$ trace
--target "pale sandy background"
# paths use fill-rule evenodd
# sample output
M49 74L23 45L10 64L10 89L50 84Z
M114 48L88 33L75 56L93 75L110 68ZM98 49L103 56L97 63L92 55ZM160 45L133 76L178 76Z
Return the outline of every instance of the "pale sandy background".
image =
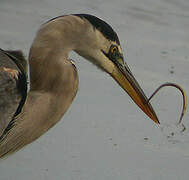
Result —
M164 88L152 101L161 122L168 125L163 131L138 109L125 92L108 76L74 53L70 56L75 60L79 71L80 85L76 99L62 120L57 125L35 142L8 158L0 161L0 180L117 180L188 180L189 176L189 114L187 113L183 121L187 129L182 135L178 129L170 124L177 122L181 107L181 95L172 88ZM35 33L40 25L52 17L64 14L77 13L89 13L102 18L110 24L119 35L126 60L135 76L148 96L162 83L169 81L178 83L185 88L187 95L189 92L189 0L183 0L90 0L0 0L0 47L6 49L22 49L27 57ZM172 138L165 138L172 131L177 134Z

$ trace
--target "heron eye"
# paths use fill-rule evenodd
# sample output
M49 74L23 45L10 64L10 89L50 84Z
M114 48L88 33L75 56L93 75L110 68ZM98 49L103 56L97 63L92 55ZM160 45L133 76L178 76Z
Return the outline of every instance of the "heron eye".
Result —
M114 62L118 59L116 58L119 58L121 56L119 52L118 46L114 45L111 45L108 53L106 53L102 50L101 50L104 54L106 57L109 57L107 58Z
M118 47L113 45L110 50L111 54L115 54L118 50Z

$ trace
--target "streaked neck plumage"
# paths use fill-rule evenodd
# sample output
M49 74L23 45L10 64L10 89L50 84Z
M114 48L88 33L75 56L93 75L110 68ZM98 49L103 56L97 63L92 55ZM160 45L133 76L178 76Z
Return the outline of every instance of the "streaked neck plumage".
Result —
M71 18L68 16L65 18L58 18L43 25L38 32L30 50L29 59L30 70L31 90L36 90L51 91L51 89L53 82L57 81L57 76L60 76L62 73L62 66L66 66L65 65L69 59L68 57L70 52L77 47L77 41L75 41L75 37L78 37L80 32L78 32L76 27L73 26L83 23L79 18ZM73 22L73 20L78 22Z

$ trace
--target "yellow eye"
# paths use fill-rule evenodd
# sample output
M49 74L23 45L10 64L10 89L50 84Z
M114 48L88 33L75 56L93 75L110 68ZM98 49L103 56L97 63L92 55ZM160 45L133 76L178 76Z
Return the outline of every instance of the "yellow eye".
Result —
M111 53L113 54L113 53L117 52L118 49L117 46L113 46L111 49Z

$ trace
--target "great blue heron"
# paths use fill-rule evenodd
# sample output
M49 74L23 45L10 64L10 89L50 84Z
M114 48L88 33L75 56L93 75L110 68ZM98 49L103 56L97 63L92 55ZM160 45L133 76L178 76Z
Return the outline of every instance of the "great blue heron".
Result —
M23 68L24 58L16 52L1 51L0 62L3 56L8 61L12 60L16 63L18 67L7 67L5 63L1 68L1 72L10 74L21 84L20 88L21 102L17 103L18 108L16 113L11 114L11 118L6 119L1 123L0 140L0 157L13 152L32 142L39 137L60 120L72 102L77 92L78 86L78 79L77 70L73 61L69 59L69 52L74 51L90 61L114 78L117 82L129 95L133 100L151 119L157 123L159 123L158 119L150 103L147 103L147 98L132 74L129 68L124 60L122 51L118 37L115 31L104 21L94 16L86 14L75 14L56 17L43 24L37 33L30 50L29 56L30 78L30 89L28 93L26 91L26 76L26 68ZM21 75L19 79L15 73L15 72ZM17 62L19 58L21 62Z

